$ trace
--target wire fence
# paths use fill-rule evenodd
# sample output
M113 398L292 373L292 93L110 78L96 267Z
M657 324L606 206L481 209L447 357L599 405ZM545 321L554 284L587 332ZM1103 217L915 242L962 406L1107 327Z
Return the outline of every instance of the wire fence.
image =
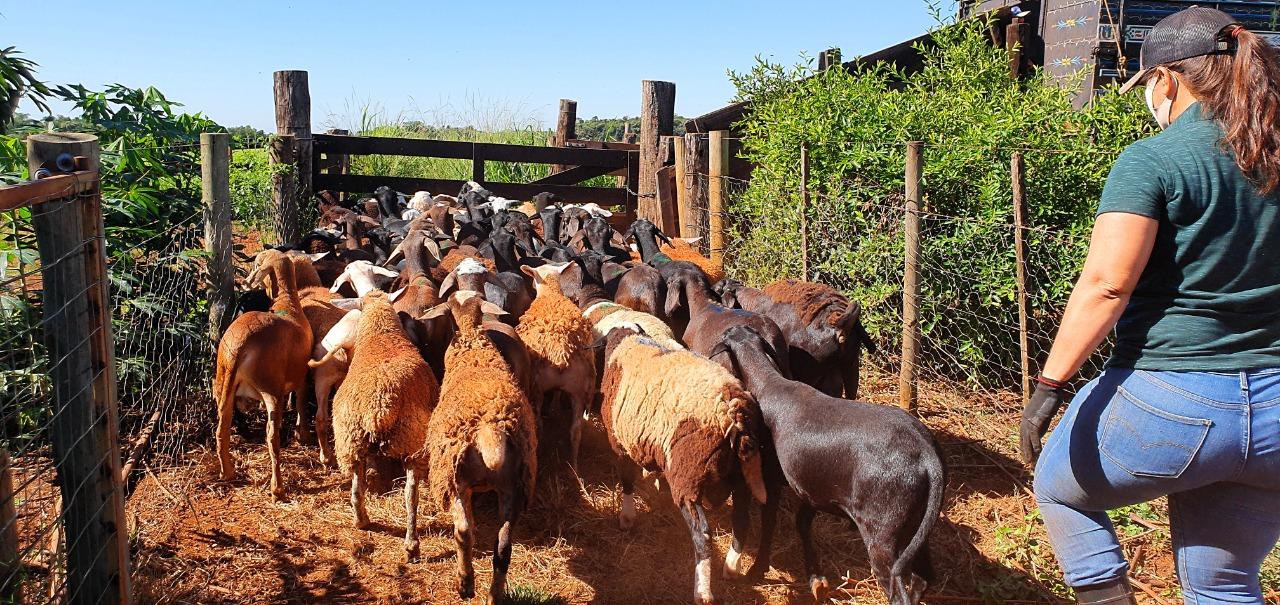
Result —
M932 210L926 186L926 202L918 212L920 228L918 264L921 380L953 384L959 390L1015 404L1025 373L1033 377L1048 352L1089 243L1085 232L1014 222L1012 197L1001 211L958 216ZM864 323L881 351L869 361L884 372L899 373L903 340L904 274L907 241L905 223L907 215L903 182L873 183L853 169L840 180L811 184L807 203L803 201L802 186L768 192L746 180L697 172L686 174L692 229L681 229L684 237L701 237L702 252L710 252L712 214L709 192L713 179L721 182L724 263L729 275L755 286L786 278L803 278L835 287L862 305ZM1019 293L1015 236L1020 231L1024 243L1025 299ZM1101 371L1110 347L1106 345L1088 361L1080 376L1093 376ZM1023 366L1021 307L1025 307L1028 368ZM991 151L1007 158L1016 148Z

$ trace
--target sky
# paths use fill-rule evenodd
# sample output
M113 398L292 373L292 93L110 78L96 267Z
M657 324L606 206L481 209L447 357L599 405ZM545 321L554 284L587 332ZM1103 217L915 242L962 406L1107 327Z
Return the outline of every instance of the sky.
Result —
M559 98L577 100L579 118L636 116L642 79L676 82L676 113L690 118L724 106L735 94L725 70L748 70L758 55L789 65L831 47L840 47L846 60L916 37L935 23L924 0L742 1L731 2L655 1L644 3L491 0L487 2L329 1L221 0L216 2L117 0L60 0L54 9L44 3L0 0L0 47L14 46L39 64L38 77L51 84L80 83L92 88L111 83L156 87L191 112L201 112L225 126L248 125L274 132L272 72L288 68L309 71L313 129L358 127L363 110L373 110L382 120L410 119L485 127L530 122L553 127ZM68 113L66 104L54 104L54 112ZM36 113L28 101L20 110Z

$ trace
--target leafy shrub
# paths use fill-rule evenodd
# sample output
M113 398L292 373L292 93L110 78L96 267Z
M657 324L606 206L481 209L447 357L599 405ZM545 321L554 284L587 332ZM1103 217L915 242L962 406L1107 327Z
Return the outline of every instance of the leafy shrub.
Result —
M1009 75L1007 52L988 43L986 22L971 20L940 27L932 34L935 45L919 47L924 68L913 74L879 63L852 73L839 69L817 73L806 63L790 69L761 60L750 72L731 74L742 98L751 98L751 109L740 125L744 156L756 165L752 181L731 202L736 241L729 264L736 275L756 284L799 274L800 149L803 142L810 146L812 204L811 263L817 280L835 285L863 303L872 331L891 341L899 331L903 256L902 203L906 141L919 140L925 143L921 267L921 315L926 365L945 375L984 385L1017 385L1017 314L1009 164L1013 151L1024 150L1027 167L1028 244L1032 329L1037 347L1046 347L1085 253L1095 206L1111 164L1124 146L1153 131L1138 95L1105 94L1080 112L1072 108L1071 95L1038 70L1022 82Z

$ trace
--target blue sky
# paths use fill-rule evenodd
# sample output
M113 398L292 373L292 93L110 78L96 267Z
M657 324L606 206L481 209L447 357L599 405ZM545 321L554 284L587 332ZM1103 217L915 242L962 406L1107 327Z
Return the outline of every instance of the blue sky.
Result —
M274 131L271 74L280 68L309 70L313 108L313 128L346 127L358 121L362 106L375 107L385 116L482 125L531 120L552 125L560 97L578 100L578 117L637 115L641 79L669 80L677 84L676 112L691 117L722 106L734 93L725 69L748 69L757 54L789 64L828 47L842 47L845 58L874 51L921 34L934 24L924 0L677 2L452 2L221 1L61 0L54 11L47 3L0 1L0 46L14 45L40 64L39 77L50 83L148 85L227 126L246 124ZM71 44L83 33L88 46Z

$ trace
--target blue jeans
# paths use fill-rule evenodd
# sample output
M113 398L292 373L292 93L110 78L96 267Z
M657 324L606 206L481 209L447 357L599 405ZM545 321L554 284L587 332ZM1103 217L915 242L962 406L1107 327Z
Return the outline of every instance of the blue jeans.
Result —
M1048 440L1036 469L1034 491L1067 584L1079 588L1123 578L1128 567L1113 527L1105 511L1169 495L1170 531L1185 602L1198 605L1221 603L1263 603L1258 574L1260 566L1280 538L1280 369L1239 373L1159 372L1110 368L1080 391Z

